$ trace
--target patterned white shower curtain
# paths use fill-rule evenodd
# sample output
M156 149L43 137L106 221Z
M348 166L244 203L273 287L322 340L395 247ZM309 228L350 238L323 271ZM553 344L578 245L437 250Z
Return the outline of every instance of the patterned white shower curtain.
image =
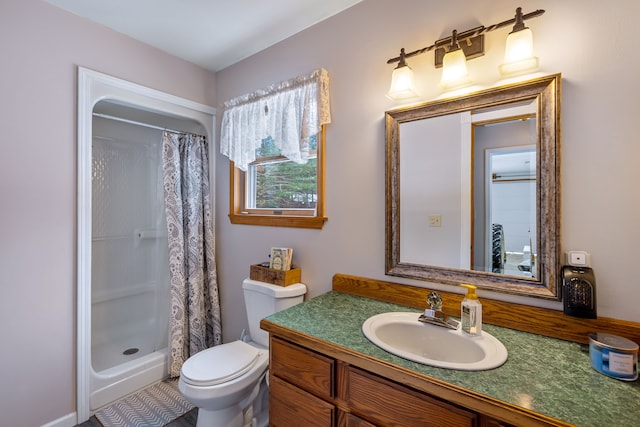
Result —
M205 137L192 134L181 134L165 131L163 135L163 150L164 190L167 220L169 251L171 317L169 324L169 375L178 378L183 362L197 352L221 343L222 338L219 300L214 252L213 224L210 200L208 148Z

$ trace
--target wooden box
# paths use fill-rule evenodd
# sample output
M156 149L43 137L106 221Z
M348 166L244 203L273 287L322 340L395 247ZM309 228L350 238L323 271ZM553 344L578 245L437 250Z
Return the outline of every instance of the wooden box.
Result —
M289 270L277 270L262 266L258 264L250 266L250 279L264 282L281 286L288 286L296 283L300 283L301 279L301 268L293 268Z

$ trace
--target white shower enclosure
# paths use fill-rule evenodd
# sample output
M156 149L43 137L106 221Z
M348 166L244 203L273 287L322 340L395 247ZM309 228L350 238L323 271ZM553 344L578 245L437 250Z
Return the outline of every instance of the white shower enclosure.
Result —
M166 377L169 312L169 286L168 253L162 178L162 129L191 132L207 136L211 151L215 112L212 108L79 67L78 76L78 312L77 422L83 422L103 406ZM211 177L215 176L211 160Z
M104 106L99 103L94 107L92 154L91 302L91 366L96 373L104 375L117 366L146 356L167 347L167 330L169 306L169 294L168 249L163 198L161 159L161 131L140 125L122 121L114 116L97 113Z

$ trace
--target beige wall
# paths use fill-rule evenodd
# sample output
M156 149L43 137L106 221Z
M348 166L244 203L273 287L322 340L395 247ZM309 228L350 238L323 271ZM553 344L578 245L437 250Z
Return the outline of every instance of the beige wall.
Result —
M216 191L218 264L225 340L235 340L246 326L241 285L250 264L265 260L270 246L291 246L312 296L329 291L332 274L339 272L420 285L427 284L384 276L384 111L396 106L385 97L392 67L384 62L404 47L411 50L426 46L456 28L462 30L507 19L522 2L508 0L478 1L368 0L215 75L67 13L39 0L3 0L0 4L0 100L2 159L0 170L0 319L2 323L0 362L4 372L0 384L0 425L39 426L75 412L75 163L76 65L82 66L209 105L321 67L327 68L331 77L333 122L327 131L327 213L329 220L322 231L230 225L228 218L228 161L218 154ZM564 248L590 251L598 283L599 315L638 321L635 270L636 242L640 241L640 197L634 183L640 182L640 170L635 163L640 154L635 121L638 109L635 97L640 91L638 55L622 58L628 40L634 40L634 20L640 12L637 0L617 0L606 5L596 0L541 0L524 4L525 11L542 8L548 12L531 23L543 72L563 72L562 235ZM482 83L495 82L506 31L497 31L487 36L487 55L469 63L470 71ZM409 61L419 77L425 100L438 95L439 71L431 67L432 53ZM540 300L498 296L520 302L544 305Z
M231 225L227 219L228 179L227 160L218 155L217 186L217 227L219 271L222 288L225 340L236 339L247 323L243 312L232 308L242 305L241 280L248 275L249 264L265 260L270 246L291 246L312 297L330 290L332 274L339 272L424 286L428 283L384 276L384 111L397 105L385 97L393 66L385 64L387 59L398 55L401 46L410 51L427 46L456 28L460 31L509 19L519 5L527 12L545 8L546 14L529 22L543 73L563 73L562 126L562 248L590 251L597 281L599 315L640 321L637 292L640 285L635 272L637 245L640 240L640 195L634 183L640 182L640 147L637 128L640 60L637 54L622 56L635 38L634 16L640 14L640 3L634 0L617 0L604 5L598 0L479 1L366 0L348 10L239 63L217 73L218 97L222 101L322 66L330 72L333 121L327 128L327 214L329 220L322 231L298 230ZM480 83L489 84L499 80L498 69L508 28L486 35L486 56L469 62L469 71ZM425 100L438 96L440 71L432 67L432 52L408 60L418 77ZM499 295L493 297L561 309L561 303Z
M208 105L215 105L214 74L68 13L39 0L1 0L0 5L0 143L2 148L0 174L0 317L2 327L0 350L0 426L39 426L75 412L76 342L75 326L76 262L76 65L92 69Z

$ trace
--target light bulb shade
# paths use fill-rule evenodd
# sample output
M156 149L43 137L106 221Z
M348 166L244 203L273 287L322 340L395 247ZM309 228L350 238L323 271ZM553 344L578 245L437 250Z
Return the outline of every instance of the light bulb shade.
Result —
M445 90L457 88L470 84L471 82L468 76L466 62L466 58L463 51L460 48L449 52L443 57L442 75L440 85Z
M538 58L533 55L533 41L532 32L528 27L522 30L510 33L507 38L504 59L504 63L499 67L501 74L505 76L524 73L536 70L538 67Z
M392 78L390 88L387 97L393 100L400 100L414 98L418 96L414 90L413 75L413 70L407 65L396 67L392 74Z

